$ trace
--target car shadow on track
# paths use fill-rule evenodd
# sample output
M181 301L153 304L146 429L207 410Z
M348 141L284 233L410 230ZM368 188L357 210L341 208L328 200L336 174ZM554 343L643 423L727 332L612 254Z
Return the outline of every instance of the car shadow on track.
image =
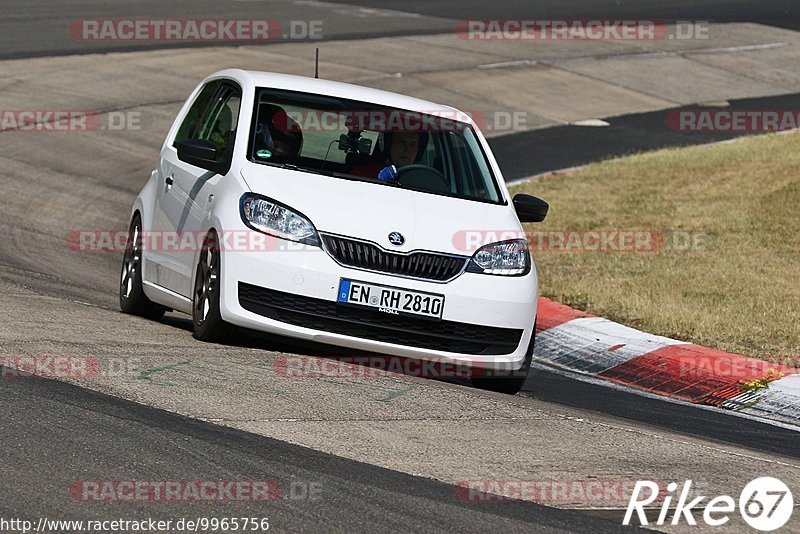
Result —
M463 367L454 369L446 366L433 366L415 359L363 351L255 331L239 327L239 334L225 343L226 346L261 350L305 357L323 358L368 368L459 385L471 386L471 380L465 375L468 371ZM192 319L184 315L171 313L164 316L162 323L191 333L193 330Z

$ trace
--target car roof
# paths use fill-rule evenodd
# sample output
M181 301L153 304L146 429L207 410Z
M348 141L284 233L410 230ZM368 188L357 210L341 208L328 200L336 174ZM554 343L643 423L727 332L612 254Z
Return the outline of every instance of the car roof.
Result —
M323 95L376 104L394 108L436 115L444 113L452 120L464 122L471 122L468 116L456 108L392 92L347 83L309 77L262 71L245 71L236 69L217 73L213 77L237 74L246 79L254 86L296 91Z

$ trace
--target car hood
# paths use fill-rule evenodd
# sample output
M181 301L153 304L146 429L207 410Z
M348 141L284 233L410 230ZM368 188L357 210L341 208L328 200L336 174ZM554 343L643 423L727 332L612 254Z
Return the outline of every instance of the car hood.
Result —
M522 229L512 208L507 205L497 205L447 197L372 183L350 180L250 163L241 173L252 192L277 200L307 216L319 231L358 238L374 242L386 249L398 251L425 250L464 255L472 255L478 235L483 243L509 238L510 233L519 234ZM405 237L405 243L400 246L389 244L388 237L391 232L399 232Z

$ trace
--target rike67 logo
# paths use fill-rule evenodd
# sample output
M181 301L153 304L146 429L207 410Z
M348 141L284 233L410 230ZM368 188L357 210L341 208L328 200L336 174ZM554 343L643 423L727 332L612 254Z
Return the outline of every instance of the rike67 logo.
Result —
M701 514L703 522L710 526L720 526L730 522L732 514L738 511L745 523L754 529L765 532L775 530L785 525L791 517L794 505L792 493L781 480L771 477L760 477L749 482L740 493L738 504L731 496L721 495L706 501L707 497L700 495L690 500L692 481L686 480L679 494L677 494L678 484L673 481L666 486L666 496L659 495L662 486L652 481L637 481L623 519L623 525L630 525L635 511L640 525L645 526L649 525L644 507L654 502L661 497L663 501L655 525L660 526L666 525L671 512L671 525L679 525L683 518L688 525L697 525L694 513ZM674 497L678 498L673 506Z

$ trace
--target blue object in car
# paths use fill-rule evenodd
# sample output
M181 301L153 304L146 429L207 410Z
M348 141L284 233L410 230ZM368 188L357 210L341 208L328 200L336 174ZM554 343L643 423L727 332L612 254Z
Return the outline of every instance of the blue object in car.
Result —
M395 165L390 165L385 167L379 172L377 176L378 180L388 181L392 181L397 180L398 174L397 169Z

